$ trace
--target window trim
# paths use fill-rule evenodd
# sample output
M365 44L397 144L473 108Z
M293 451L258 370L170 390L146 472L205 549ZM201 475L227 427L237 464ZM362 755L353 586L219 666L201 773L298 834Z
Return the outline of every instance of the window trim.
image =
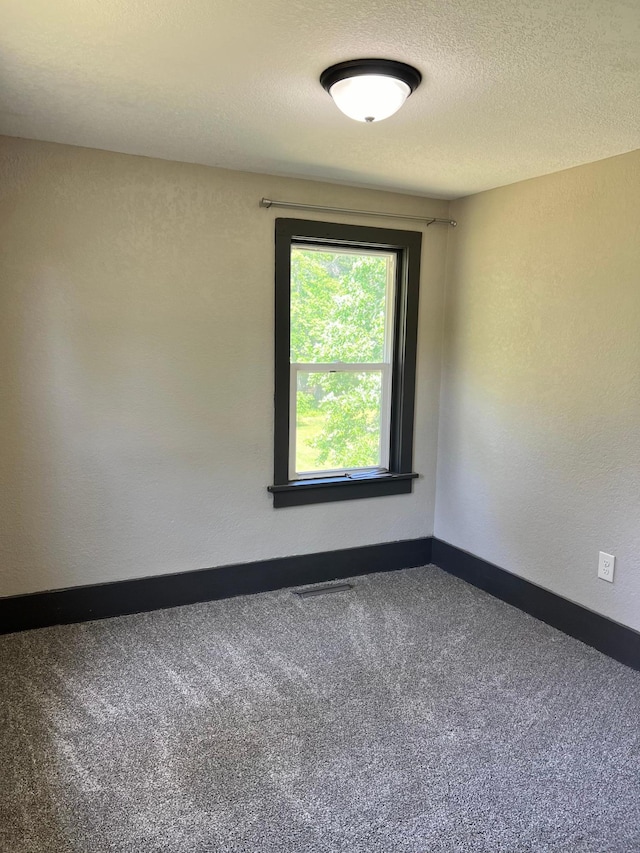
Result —
M274 498L274 508L382 495L405 494L412 492L412 480L419 476L412 471L418 312L422 232L287 218L276 218L275 223L275 355L274 484L268 487ZM325 245L340 249L340 243L346 248L380 249L397 253L396 275L390 429L389 470L293 480L289 480L290 438L290 301L291 245L296 243Z

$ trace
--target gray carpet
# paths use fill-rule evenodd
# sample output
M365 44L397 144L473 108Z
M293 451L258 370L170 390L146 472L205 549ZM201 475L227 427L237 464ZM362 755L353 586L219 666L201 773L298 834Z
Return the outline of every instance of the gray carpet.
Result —
M322 853L477 853L544 853L624 853L640 850L640 675L433 567L357 578L355 591L301 600L287 591L1 637L0 850L12 853L168 853L311 851Z

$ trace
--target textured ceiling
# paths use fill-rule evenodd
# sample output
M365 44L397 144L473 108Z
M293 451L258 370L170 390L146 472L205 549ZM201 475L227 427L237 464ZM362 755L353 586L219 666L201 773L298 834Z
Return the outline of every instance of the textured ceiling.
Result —
M4 0L0 6L0 133L252 171L319 178L446 197L455 197L640 148L640 0L324 0L58 0ZM349 120L338 111L317 81L321 71L332 63L361 56L378 56L410 62L423 73L423 84L397 115L380 124L366 125Z

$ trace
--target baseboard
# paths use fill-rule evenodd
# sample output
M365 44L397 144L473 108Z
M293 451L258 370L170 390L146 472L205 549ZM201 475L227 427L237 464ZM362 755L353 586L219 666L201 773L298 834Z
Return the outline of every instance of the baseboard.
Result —
M640 670L640 633L559 596L476 556L434 537L432 541L432 562L445 571L456 576L598 650L636 670Z
M24 630L112 617L301 585L323 582L375 572L390 571L429 564L431 560L431 537L338 550L191 571L0 598L0 634Z
M397 570L431 563L631 667L640 671L640 633L561 597L476 556L436 538L427 537L348 549L336 550L184 572L0 598L0 634L24 630L112 617L224 598L334 580L376 572Z

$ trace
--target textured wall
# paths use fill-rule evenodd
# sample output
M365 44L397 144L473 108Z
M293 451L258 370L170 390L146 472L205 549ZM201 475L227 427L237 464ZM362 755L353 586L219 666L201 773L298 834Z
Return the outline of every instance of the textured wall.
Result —
M261 195L332 205L446 216L448 203L331 185L240 173L8 138L0 142L0 327L0 558L2 595L424 536L432 534L440 367L442 300L447 228L425 228L420 323L415 468L422 476L411 495L275 510L265 487L272 481L273 421L273 223L276 213L257 208ZM380 219L382 225L401 228L397 220Z
M640 151L473 196L455 203L451 209L460 226L450 233L447 305L435 533L439 537L609 617L640 630L640 216ZM618 559L614 586L596 579L598 550L614 553Z

